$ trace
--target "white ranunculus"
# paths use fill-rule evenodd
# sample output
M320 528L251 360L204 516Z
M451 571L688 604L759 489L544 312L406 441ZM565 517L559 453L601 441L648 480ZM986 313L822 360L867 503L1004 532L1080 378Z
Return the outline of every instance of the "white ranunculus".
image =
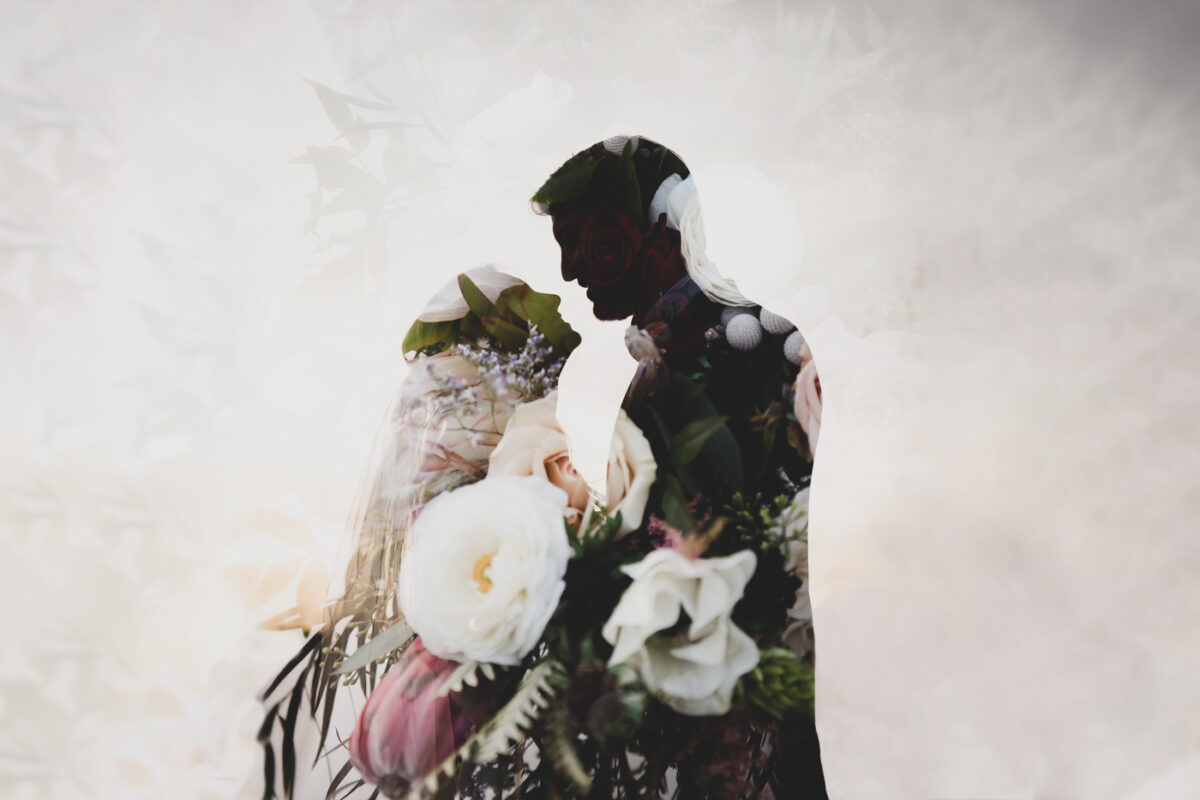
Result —
M576 470L571 462L569 442L556 417L557 393L553 392L544 398L519 405L509 421L503 436L490 457L489 475L536 476L565 491L567 504L566 513L573 525L577 525L583 514L591 505L591 494L587 482Z
M796 594L793 607L789 609L788 614L789 623L783 634L783 642L795 655L799 659L803 659L814 650L814 640L813 621L810 595L808 589L808 580L805 579Z
M754 571L757 557L748 549L726 557L694 560L674 550L663 548L650 553L642 561L622 568L633 580L602 630L603 637L615 647L608 665L627 664L637 669L647 687L673 710L686 715L716 715L728 712L738 678L758 665L759 652L754 640L732 622L731 615ZM660 633L678 624L683 613L690 621L684 631L674 637Z
M565 587L564 578L570 550L563 522L564 492L539 477L492 477L442 494L430 501L412 526L401 563L399 586L400 610L430 652L444 659L514 665L536 645Z
M790 504L783 509L772 521L770 531L778 540L782 541L785 558L785 569L803 579L807 574L807 541L808 513L810 489L806 487L795 494Z
M456 275L452 280L448 281L428 302L417 319L423 322L433 322L450 321L460 319L468 313L469 307L461 292ZM523 282L519 278L498 271L492 264L470 270L465 273L489 300L495 302L499 295L505 289Z
M666 198L667 225L680 231L681 247L689 275L709 299L727 306L749 307L755 305L738 290L735 282L722 276L717 267L707 256L705 251L706 243L698 193L693 179L690 175L685 179L675 184Z

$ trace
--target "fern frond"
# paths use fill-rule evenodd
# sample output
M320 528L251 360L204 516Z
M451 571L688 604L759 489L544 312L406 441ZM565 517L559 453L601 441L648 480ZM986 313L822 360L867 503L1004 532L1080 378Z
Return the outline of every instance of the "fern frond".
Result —
M552 716L547 724L547 736L543 743L545 749L557 772L568 780L580 795L587 795L591 790L592 778L583 764L575 745L576 734L566 713L559 708Z
M459 762L483 763L496 758L507 751L513 743L521 740L534 722L550 704L563 671L562 664L555 660L547 660L535 666L527 672L511 699L463 745L409 792L406 800L417 800L437 793L446 779L454 777Z
M452 693L461 692L465 686L477 687L481 673L486 680L494 680L496 675L496 666L490 663L475 661L469 661L459 665L438 689L435 697L445 697Z

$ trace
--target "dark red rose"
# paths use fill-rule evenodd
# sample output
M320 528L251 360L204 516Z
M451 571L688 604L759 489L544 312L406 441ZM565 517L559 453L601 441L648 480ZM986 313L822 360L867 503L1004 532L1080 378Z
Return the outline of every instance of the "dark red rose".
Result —
M659 219L643 236L638 268L643 285L657 296L674 286L686 273L686 265L681 251L679 231L666 226L666 214L661 214Z
M580 257L583 274L579 277L580 285L613 286L619 283L628 273L641 246L642 234L622 209L610 209L595 213L586 220L580 233Z

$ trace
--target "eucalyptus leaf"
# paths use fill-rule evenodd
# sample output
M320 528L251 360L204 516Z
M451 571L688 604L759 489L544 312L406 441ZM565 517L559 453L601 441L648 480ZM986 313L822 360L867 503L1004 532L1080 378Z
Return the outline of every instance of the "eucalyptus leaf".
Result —
M407 623L400 621L360 646L334 670L334 674L343 675L362 668L384 657L404 644L413 636L413 631Z

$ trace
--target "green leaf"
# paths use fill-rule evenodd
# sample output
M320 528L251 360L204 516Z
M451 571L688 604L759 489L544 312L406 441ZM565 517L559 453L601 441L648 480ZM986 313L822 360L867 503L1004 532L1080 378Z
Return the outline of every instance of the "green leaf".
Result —
M627 212L632 222L641 229L645 224L645 214L633 157L633 139L626 142L618 163L618 174L621 185L621 195Z
M699 459L711 472L729 488L739 492L744 486L744 472L742 455L739 443L731 430L726 426L716 431L702 446ZM707 395L702 391L693 393L689 388L685 396L685 406L689 411L689 415L694 421L717 416L717 409ZM702 389L704 384L692 384Z
M410 800L419 800L437 792L454 776L457 765L463 762L479 764L494 760L516 742L521 740L542 714L551 704L558 686L562 682L564 669L557 660L542 661L527 671L510 700L486 722L460 747L433 770L419 784L414 783L406 797Z
M456 326L456 321L428 322L417 320L410 328L405 337L402 344L402 352L406 354L415 351L420 351L444 341L452 335Z
M486 336L487 332L482 325L479 318L473 313L469 312L460 320L458 341L476 342Z
M406 622L400 621L368 641L363 646L359 647L334 670L334 675L344 675L366 666L371 663L380 660L404 644L413 636L413 632Z
M576 156L569 160L553 173L531 199L533 203L552 204L564 202L580 194L587 186L599 162L584 156Z
M736 438L727 426L721 426L703 445L700 456L701 461L731 490L740 491L744 486L743 458Z
M528 337L528 332L495 314L490 316L480 316L480 322L485 330L502 344L509 348L518 349L523 347Z
M581 338L563 318L558 310L562 299L557 295L537 292L528 286L522 284L507 288L498 296L497 305L501 310L537 326L559 355L566 356L580 343Z
M500 315L498 309L474 283L466 274L460 274L457 279L461 292L471 311L481 318Z
M663 502L662 500L664 518L668 525L684 533L691 533L697 528L689 507L684 488L676 476L668 474L659 476L664 486Z
M333 90L324 84L316 82L310 82L325 112L338 131L345 136L355 152L359 152L369 144L369 133L354 131L360 121L351 109L345 96Z
M677 466L683 466L689 464L699 455L705 442L724 426L728 416L717 416L691 422L684 426L673 438L670 448L672 463Z

